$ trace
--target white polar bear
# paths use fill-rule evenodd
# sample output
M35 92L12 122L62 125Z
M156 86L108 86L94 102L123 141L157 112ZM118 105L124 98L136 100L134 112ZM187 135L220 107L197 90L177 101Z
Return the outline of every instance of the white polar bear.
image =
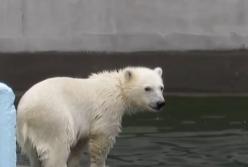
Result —
M87 146L90 157L90 167L105 167L105 161L108 153L121 129L121 123L123 114L130 111L133 112L141 110L158 111L165 103L163 93L162 69L159 67L152 69L141 67L128 67L117 71L107 71L95 74L86 79L80 79L64 77L51 78L38 83L28 90L20 100L17 111L17 140L24 153L28 155L32 167L78 167L81 153L83 148Z

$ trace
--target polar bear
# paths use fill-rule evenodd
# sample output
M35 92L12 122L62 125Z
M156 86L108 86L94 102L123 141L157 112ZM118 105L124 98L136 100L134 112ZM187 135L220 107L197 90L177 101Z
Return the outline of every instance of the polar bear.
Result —
M116 71L106 71L94 74L85 79L62 77L51 78L36 84L27 91L20 100L17 110L17 140L23 151L29 158L32 167L79 167L80 156L84 147L88 148L90 159L90 167L105 167L105 161L109 152L115 141L116 136L120 133L122 117L125 113L140 111L159 111L162 106L166 103L163 96L163 90L162 69L159 67L152 69L144 67L127 67Z

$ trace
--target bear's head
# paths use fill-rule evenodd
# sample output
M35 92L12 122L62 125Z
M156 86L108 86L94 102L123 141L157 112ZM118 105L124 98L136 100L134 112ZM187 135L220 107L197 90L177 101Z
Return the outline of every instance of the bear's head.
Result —
M162 76L162 69L159 67L155 67L157 68L153 69L142 67L128 67L123 70L124 85L123 83L123 92L125 96L126 99L131 106L139 110L158 111L164 106L165 102L163 95L164 86Z

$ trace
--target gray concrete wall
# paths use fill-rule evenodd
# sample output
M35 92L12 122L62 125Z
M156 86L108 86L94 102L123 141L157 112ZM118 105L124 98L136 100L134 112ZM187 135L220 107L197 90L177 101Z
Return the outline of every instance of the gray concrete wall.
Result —
M115 51L156 50L181 49L216 49L239 48L248 46L248 0L0 0L0 51L45 51L49 50L64 51L96 50Z

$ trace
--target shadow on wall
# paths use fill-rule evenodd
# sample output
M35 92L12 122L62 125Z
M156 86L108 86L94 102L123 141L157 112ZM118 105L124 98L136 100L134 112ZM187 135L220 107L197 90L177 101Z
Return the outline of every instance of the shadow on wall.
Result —
M232 50L228 51L190 51L146 52L132 52L128 53L114 52L50 52L24 53L0 53L0 79L13 87L17 94L26 90L34 84L49 77L58 76L85 77L94 72L121 68L127 66L132 66L132 65L153 67L160 66L163 68L165 77L166 92L171 93L207 93L240 95L241 94L248 94L248 56L247 58L248 50Z

